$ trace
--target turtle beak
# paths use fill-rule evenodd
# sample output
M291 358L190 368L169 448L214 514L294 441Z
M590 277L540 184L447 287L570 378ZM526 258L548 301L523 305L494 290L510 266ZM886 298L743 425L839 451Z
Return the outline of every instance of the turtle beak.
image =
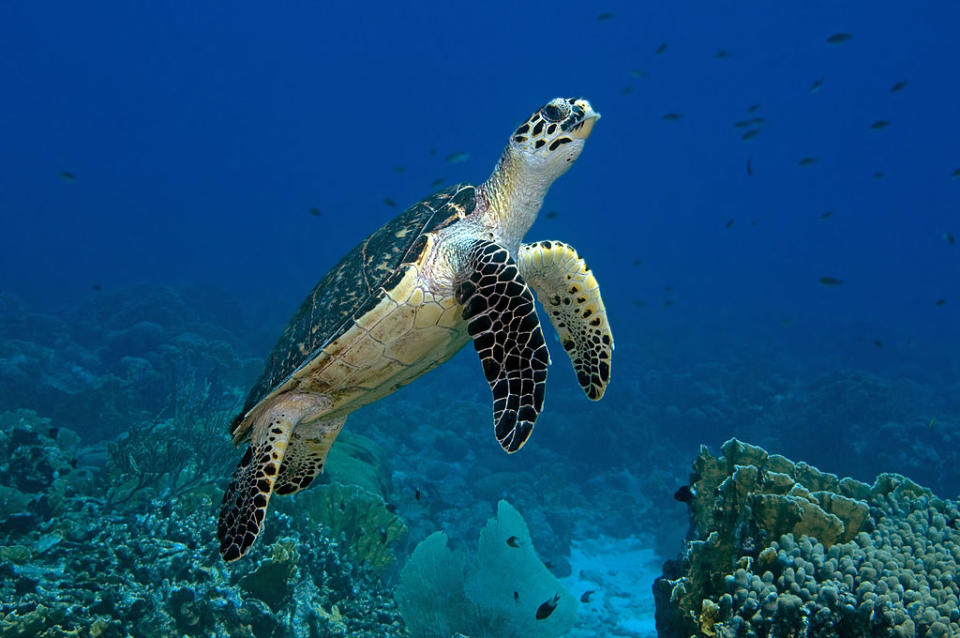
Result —
M599 113L595 111L589 101L581 99L576 101L576 105L582 107L584 111L583 119L580 124L576 125L571 132L572 137L584 140L589 137L596 122L601 117Z

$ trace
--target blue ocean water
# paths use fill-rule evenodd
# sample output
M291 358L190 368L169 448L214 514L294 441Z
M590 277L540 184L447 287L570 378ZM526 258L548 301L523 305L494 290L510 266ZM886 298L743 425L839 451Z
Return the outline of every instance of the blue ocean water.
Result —
M215 510L230 468L196 466L210 494L157 488L140 501L107 495L109 485L133 479L140 466L117 469L111 446L142 423L173 419L169 406L184 400L202 421L229 409L254 382L275 340L306 293L355 244L408 206L446 185L487 179L512 129L553 96L586 96L602 115L575 166L552 187L527 240L558 239L574 245L598 277L616 341L612 383L600 404L585 400L550 328L545 329L553 356L544 414L524 451L505 456L490 431L489 392L471 346L442 368L351 417L346 427L381 446L380 467L391 483L381 494L409 526L376 594L388 601L415 546L436 529L469 550L502 497L521 509L537 548L575 595L596 588L604 603L582 603L573 636L654 636L651 581L681 549L689 516L673 492L686 483L701 443L715 450L733 436L829 472L871 483L880 472L900 472L947 500L960 494L960 88L955 80L960 5L950 2L681 2L639 3L236 3L226 4L7 2L0 9L0 407L9 449L41 443L12 433L75 431L80 440L62 445L67 465L89 469L71 489L91 507L106 504L118 521L151 515L174 521L188 497ZM15 623L57 598L41 544L60 512L37 484L13 481L0 502L0 547L34 547L19 563L7 552L1 603L4 635L33 635ZM137 635L128 600L100 597L73 604L120 635ZM236 588L216 558L215 522L195 546L165 528L128 528L131 534L186 543ZM170 621L178 634L211 635L226 630L218 610L243 605L224 593L225 606ZM56 482L66 470L7 462L5 471ZM161 607L178 595L142 577L135 590ZM136 569L116 559L100 567L131 588ZM101 541L59 530L75 556ZM305 635L302 621L269 629L274 635Z

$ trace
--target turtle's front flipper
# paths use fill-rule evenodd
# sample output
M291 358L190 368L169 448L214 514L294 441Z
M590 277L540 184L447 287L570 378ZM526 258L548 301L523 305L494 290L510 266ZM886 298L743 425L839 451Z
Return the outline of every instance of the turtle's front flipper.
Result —
M307 487L322 469L330 449L346 421L346 417L298 426L292 436L280 467L279 473L274 489L275 493L281 495L293 494Z
M585 262L571 246L558 241L544 241L536 243L520 245L518 267L524 279L533 289L549 314L552 323L574 367L578 381L589 399L598 400L602 397L610 377L613 340L597 281Z
M315 414L317 410L329 404L327 398L308 395L282 394L258 416L252 428L251 443L239 464L225 493L220 512L218 528L221 555L225 561L233 561L243 556L250 548L262 529L267 507L295 426L302 420Z
M478 241L471 246L462 280L456 290L457 300L464 306L463 315L481 360L486 378L493 392L494 421L496 437L505 451L514 452L521 448L529 436L542 408L549 357L532 293L521 277L516 265L506 249L492 242Z

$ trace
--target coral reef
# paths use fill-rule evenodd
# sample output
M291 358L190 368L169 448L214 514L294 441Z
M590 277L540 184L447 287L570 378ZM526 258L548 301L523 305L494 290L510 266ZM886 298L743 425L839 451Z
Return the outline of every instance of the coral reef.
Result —
M843 479L732 439L723 445L723 457L716 458L702 447L689 484L691 529L686 547L679 559L665 563L663 576L654 583L660 637L721 636L726 638L761 636L805 636L809 638L917 637L932 638L960 635L960 583L956 578L960 564L960 512L956 502L941 499L898 474L881 474L872 486L849 478Z
M402 570L395 594L401 615L412 634L421 638L447 638L456 631L477 638L544 638L562 636L575 624L577 612L577 601L543 564L534 549L529 532L520 513L507 502L502 500L498 503L497 516L489 520L481 533L477 553L469 565L462 553L448 548L446 534L437 531L419 544Z
M275 513L265 531L261 549L236 564L225 564L219 557L213 535L219 491L207 489L213 478L201 472L202 480L187 489L181 478L166 483L153 476L135 498L107 502L103 487L112 481L109 467L87 465L84 459L92 458L71 433L26 410L0 414L0 459L6 464L0 473L4 510L0 519L0 635L22 638L201 635L230 637L341 636L379 637L402 636L405 632L388 589L369 567L352 560L351 549L305 517ZM153 449L156 456L177 455L182 443ZM171 428L164 436L175 437L185 433ZM160 458L157 464L173 464L172 458Z

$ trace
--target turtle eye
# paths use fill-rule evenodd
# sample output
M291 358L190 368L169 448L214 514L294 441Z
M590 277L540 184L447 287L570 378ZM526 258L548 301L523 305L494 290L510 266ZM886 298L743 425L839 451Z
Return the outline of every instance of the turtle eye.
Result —
M553 122L560 122L566 115L560 107L552 103L551 103L543 107L541 113L546 120Z

